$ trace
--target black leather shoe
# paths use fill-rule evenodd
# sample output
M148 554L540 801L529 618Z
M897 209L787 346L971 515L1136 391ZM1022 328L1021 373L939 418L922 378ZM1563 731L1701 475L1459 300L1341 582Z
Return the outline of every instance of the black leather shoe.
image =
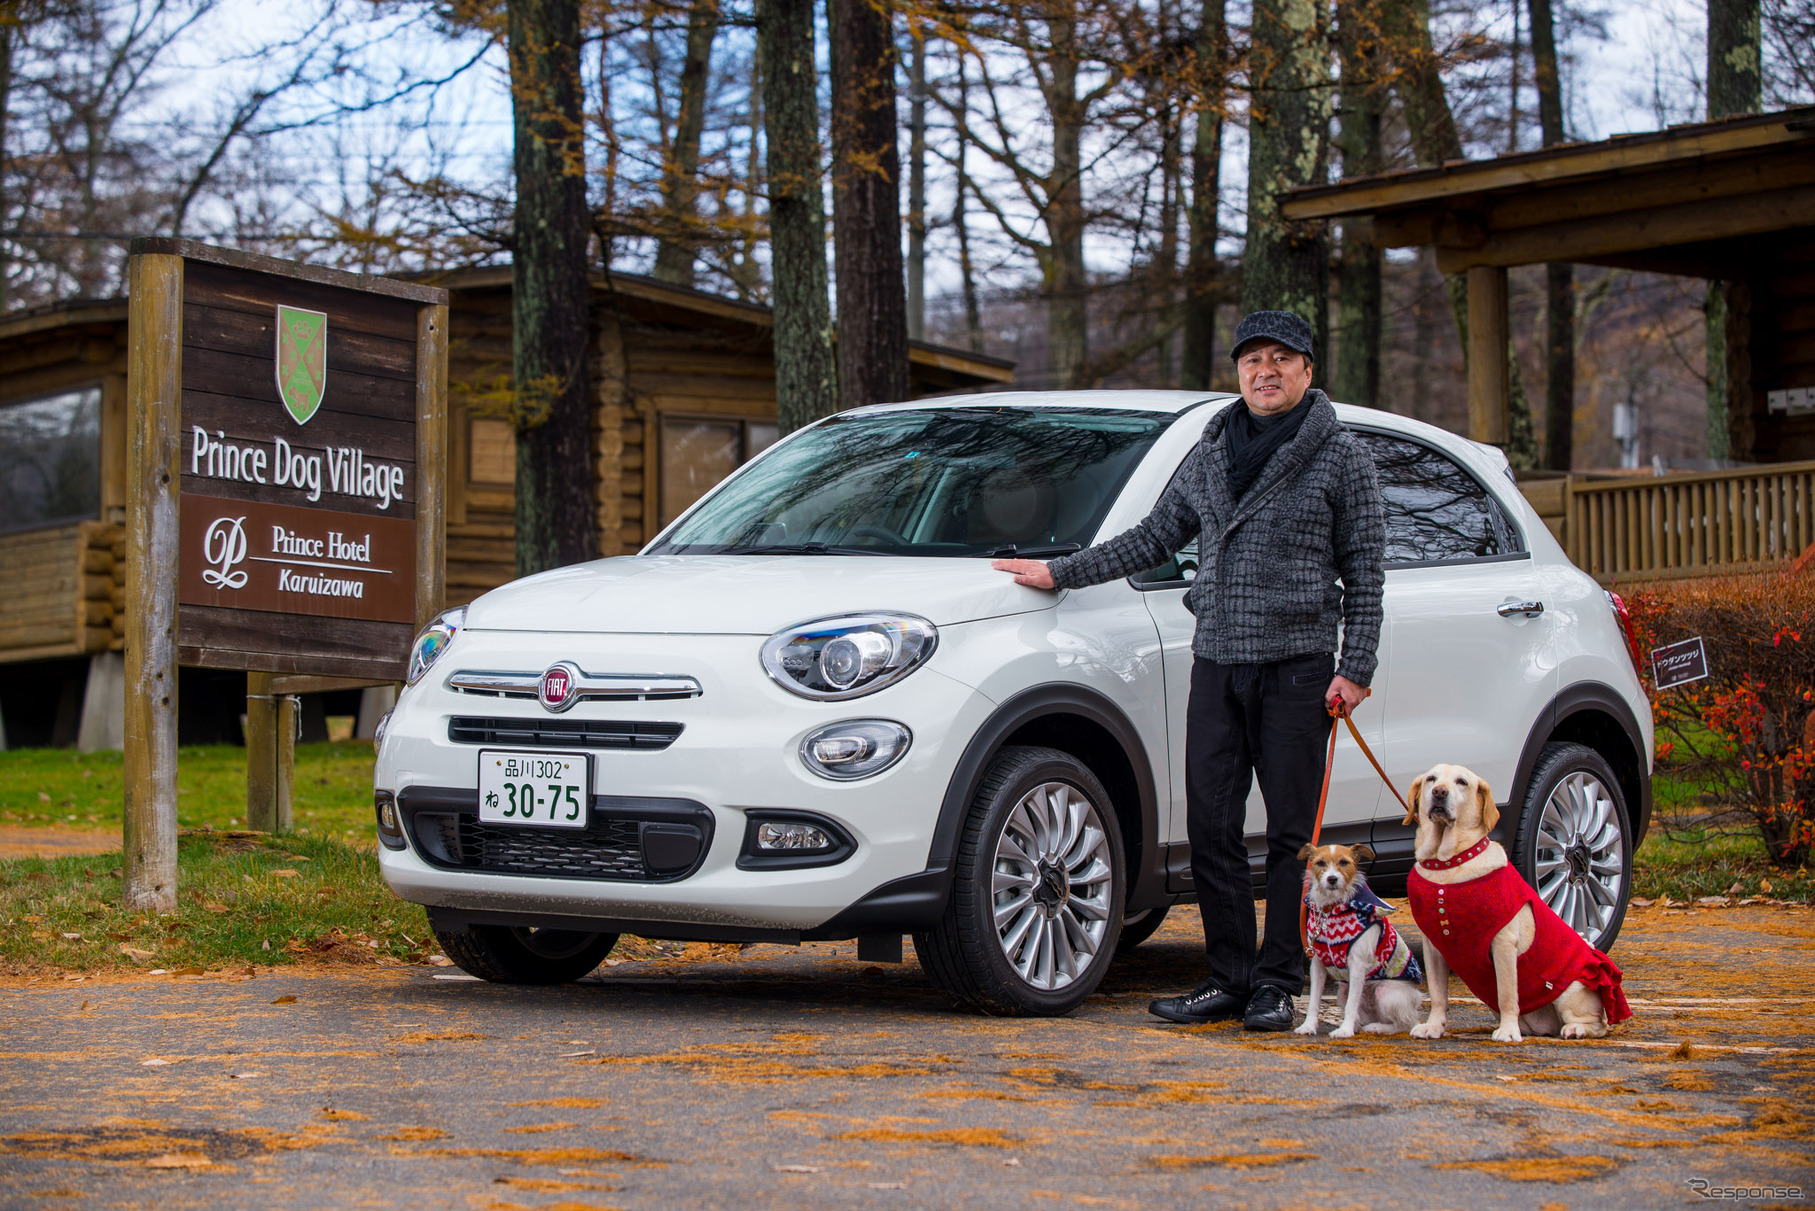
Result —
M1293 999L1280 988L1268 985L1261 985L1254 990L1247 1003L1244 1015L1244 1029L1252 1031L1284 1031L1292 1029L1295 1024Z
M1149 1012L1155 1015L1176 1022L1191 1024L1231 1020L1242 1016L1250 998L1223 990L1212 981L1207 980L1192 992L1179 996L1157 999L1150 1003Z

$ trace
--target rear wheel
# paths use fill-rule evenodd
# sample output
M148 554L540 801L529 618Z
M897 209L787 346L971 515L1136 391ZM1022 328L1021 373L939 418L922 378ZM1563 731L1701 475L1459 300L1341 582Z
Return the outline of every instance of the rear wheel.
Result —
M486 981L515 984L550 985L575 981L594 971L615 945L618 934L475 924L464 933L435 933L445 954L463 970Z
M960 843L953 892L940 924L914 940L929 977L961 1003L987 1014L1055 1016L1069 1012L1096 990L1118 943L1125 890L1120 834L1107 791L1089 768L1069 754L1048 748L1012 747L998 754L972 803Z
M1519 872L1557 914L1595 948L1607 951L1617 936L1631 895L1632 845L1629 817L1617 777L1604 758L1593 750L1577 743L1549 743L1543 748L1534 767L1511 854Z

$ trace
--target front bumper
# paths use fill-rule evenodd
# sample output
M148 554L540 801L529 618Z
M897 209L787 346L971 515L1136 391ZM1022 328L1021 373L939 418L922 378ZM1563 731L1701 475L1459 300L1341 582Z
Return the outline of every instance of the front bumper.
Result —
M668 747L594 750L593 810L624 802L686 804L710 814L706 851L686 873L656 880L556 877L449 868L426 857L413 830L408 848L379 852L386 883L403 899L467 914L495 914L797 933L823 926L879 888L924 873L940 806L966 741L994 708L989 699L937 670L938 660L874 695L843 702L816 702L792 695L768 679L757 658L761 637L463 631L424 680L405 692L392 716L376 768L376 786L395 793L401 805L477 795L477 745L449 740L449 718L479 716L535 722L554 718L535 701L462 693L447 687L449 675L462 670L539 670L570 659L588 673L690 675L702 685L696 698L647 701L583 701L558 718L590 722L682 725ZM836 784L803 767L797 752L806 733L830 723L855 718L888 718L909 727L914 739L904 759L873 778ZM850 855L834 865L789 869L739 869L748 815L754 812L804 812L830 820L854 842Z

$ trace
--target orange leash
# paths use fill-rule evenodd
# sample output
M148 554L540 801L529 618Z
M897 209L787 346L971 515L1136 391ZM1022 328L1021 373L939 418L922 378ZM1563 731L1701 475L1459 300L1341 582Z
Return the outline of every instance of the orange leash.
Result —
M1413 813L1386 773L1355 725L1347 709L1341 706L1339 698L1327 708L1332 717L1330 736L1319 800L1313 826L1311 843L1314 847L1318 844L1332 776L1338 727L1338 722L1345 724L1357 745L1405 812L1403 823L1413 823ZM1308 953L1308 910L1301 897L1300 912L1300 929L1301 943Z

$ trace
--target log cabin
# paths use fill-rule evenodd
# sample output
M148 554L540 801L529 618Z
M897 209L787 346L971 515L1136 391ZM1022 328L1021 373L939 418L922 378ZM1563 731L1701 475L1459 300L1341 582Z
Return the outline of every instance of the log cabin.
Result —
M74 745L85 750L119 747L122 740L127 311L125 299L71 301L0 317L0 570L9 591L0 595L0 746ZM719 480L777 439L771 318L768 309L625 273L595 276L592 297L593 480L600 555L630 554ZM514 577L514 440L511 419L511 269L502 267L422 275L451 293L446 567L449 604L461 604ZM184 668L179 688L183 742L237 742L246 686L243 674ZM915 341L910 349L910 382L915 396L980 390L1011 382L1012 362ZM321 684L302 701L304 737L325 738L325 715L358 711L360 688Z

